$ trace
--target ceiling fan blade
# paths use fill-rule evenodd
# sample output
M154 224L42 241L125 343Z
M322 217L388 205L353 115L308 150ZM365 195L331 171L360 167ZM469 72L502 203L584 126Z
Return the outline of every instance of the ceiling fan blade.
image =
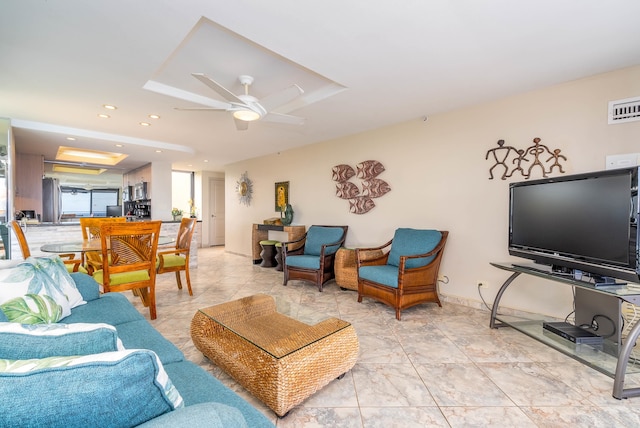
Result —
M295 84L281 91L268 95L259 100L260 104L264 107L266 111L270 111L282 106L293 100L303 94L304 90Z
M235 125L236 125L236 129L239 131L247 130L249 125L249 122L240 120L234 117Z
M268 112L261 120L275 123L289 124L294 125L303 125L305 122L305 118L297 116L290 115L272 112Z
M214 108L210 107L192 108L182 108L176 107L173 109L180 111L222 111L224 112L228 110L228 108Z
M243 100L209 77L202 73L192 73L193 78L194 77L215 91L224 98L230 102L236 103L245 104Z

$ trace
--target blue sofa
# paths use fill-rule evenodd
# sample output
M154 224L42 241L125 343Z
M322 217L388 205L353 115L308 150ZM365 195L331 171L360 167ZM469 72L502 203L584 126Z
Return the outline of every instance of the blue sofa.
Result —
M111 367L114 363L84 363L72 368L68 362L60 363L55 368L24 373L8 373L0 369L0 426L43 426L54 427L95 426L190 427L274 427L269 419L199 366L185 359L183 353L156 330L130 303L125 296L119 293L100 294L97 283L88 275L74 272L71 276L86 303L73 308L70 314L53 327L68 328L73 325L101 323L108 324L101 334L107 334L86 350L88 359L98 356L118 355L117 370ZM25 340L7 333L0 333L0 361L7 365L15 364L14 360L37 362L55 360L56 347L66 347L66 338L27 347L11 340ZM119 352L100 353L112 344L125 348ZM54 355L30 355L39 346ZM24 324L0 323L10 327L33 328ZM156 374L155 378L143 374L147 368ZM107 338L114 326L117 337ZM0 321L8 321L1 310Z

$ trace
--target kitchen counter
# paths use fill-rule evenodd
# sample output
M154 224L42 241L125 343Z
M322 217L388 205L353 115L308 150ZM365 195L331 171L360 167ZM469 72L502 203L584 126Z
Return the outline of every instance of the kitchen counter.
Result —
M72 222L50 223L45 222L35 223L28 223L22 226L31 252L32 256L36 256L51 255L51 253L42 252L40 248L43 244L50 243L69 242L82 240L82 234L79 221ZM190 268L197 268L197 254L202 242L201 236L202 222L198 221L192 238L190 260ZM162 221L161 231L161 235L175 237L178 233L180 222L171 220L172 221ZM11 237L11 259L22 259L21 252L17 240L12 232Z

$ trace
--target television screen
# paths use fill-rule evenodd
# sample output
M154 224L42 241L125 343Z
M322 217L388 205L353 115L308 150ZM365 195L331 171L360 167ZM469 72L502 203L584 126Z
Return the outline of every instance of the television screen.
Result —
M597 273L620 277L619 268L636 276L638 266L637 233L638 204L637 195L637 168L630 168L510 184L510 213L509 248L511 254L531 259L537 262Z

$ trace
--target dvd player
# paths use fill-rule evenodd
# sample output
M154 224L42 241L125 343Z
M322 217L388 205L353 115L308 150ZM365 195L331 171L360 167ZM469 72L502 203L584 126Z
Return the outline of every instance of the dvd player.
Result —
M576 344L602 345L603 341L603 338L585 329L565 322L543 322L543 329L544 329Z

